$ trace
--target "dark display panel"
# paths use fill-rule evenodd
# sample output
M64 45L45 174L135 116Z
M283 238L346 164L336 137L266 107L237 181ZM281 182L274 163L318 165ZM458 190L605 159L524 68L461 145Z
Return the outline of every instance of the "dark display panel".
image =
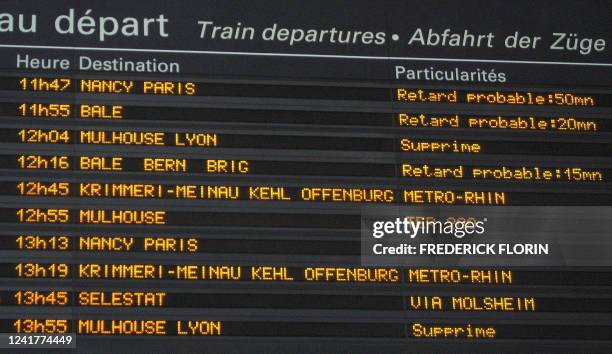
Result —
M511 2L317 1L178 1L80 1L44 2L1 1L0 16L0 333L76 334L76 348L26 349L7 345L7 352L39 351L69 353L237 353L576 352L610 352L612 348L612 270L608 267L465 267L373 267L360 263L361 210L369 206L511 207L538 206L612 207L612 136L611 5L607 2L515 1Z

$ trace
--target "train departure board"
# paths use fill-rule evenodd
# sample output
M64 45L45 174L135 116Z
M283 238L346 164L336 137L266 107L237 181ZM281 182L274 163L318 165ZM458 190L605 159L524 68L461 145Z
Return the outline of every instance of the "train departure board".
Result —
M612 345L612 4L608 1L513 0L509 1L367 1L61 0L0 0L0 353L611 353Z

